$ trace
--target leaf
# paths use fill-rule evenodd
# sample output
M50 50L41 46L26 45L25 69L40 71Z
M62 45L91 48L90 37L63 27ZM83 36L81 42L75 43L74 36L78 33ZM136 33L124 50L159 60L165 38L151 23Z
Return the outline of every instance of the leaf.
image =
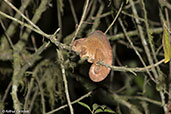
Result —
M116 113L112 110L110 109L105 109L104 112L113 113L115 114Z
M91 111L90 107L86 104L82 102L78 102L78 104L79 104L86 108L91 112Z
M104 110L106 107L106 105L101 105L100 107Z
M92 110L97 110L99 107L99 105L95 103L94 103L92 107L94 109Z
M96 113L104 112L104 110L100 108L94 111L96 112L93 113L97 114Z
M171 58L171 46L169 36L169 34L166 28L167 27L164 27L164 31L162 41L164 51L165 63L169 62Z
M126 0L126 4L128 4L129 0Z
M63 0L59 0L58 3L59 5L58 6L59 8L61 13L63 13L63 6L64 8Z

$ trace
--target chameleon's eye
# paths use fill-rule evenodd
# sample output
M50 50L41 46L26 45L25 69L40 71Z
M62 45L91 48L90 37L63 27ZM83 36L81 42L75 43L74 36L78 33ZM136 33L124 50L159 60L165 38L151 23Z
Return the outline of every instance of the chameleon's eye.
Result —
M79 41L75 41L73 44L73 46L78 47L78 45L80 45Z
M84 47L82 47L81 50L80 56L86 55L87 51L88 50Z

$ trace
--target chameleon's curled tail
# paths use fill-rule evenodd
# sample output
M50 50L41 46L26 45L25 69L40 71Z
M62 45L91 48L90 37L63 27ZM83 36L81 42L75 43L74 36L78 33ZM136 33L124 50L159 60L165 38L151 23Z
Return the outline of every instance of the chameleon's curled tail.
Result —
M110 68L105 67L105 66L94 64L93 63L89 71L89 75L91 80L95 82L99 82L105 79L109 73L110 72Z

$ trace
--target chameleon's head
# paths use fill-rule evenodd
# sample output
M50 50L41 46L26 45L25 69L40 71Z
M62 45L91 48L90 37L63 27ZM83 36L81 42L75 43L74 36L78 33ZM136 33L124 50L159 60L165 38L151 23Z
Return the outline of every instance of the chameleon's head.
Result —
M79 53L82 51L81 46L82 48L82 44L84 40L84 38L76 40L72 43L72 50Z

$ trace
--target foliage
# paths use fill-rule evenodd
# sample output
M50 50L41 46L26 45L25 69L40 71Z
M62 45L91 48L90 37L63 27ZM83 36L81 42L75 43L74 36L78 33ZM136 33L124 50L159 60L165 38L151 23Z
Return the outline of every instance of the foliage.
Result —
M91 113L91 114L95 114L103 112L106 113L110 113L115 114L115 112L108 108L106 107L108 106L103 105L99 105L95 103L92 105L92 111L91 109L88 105L82 102L78 102L79 104L88 109Z
M77 113L89 113L93 114L100 113L129 114L163 114L168 114L171 106L171 41L171 2L168 0L35 0L1 0L0 3L0 111L26 111L30 114L38 114L42 113L47 114L58 113L56 114ZM101 82L97 83L91 81L88 73L91 63L86 62L88 58L80 59L79 54L74 52L71 47L71 42L80 38L86 38L89 34L96 30L101 30L107 36L112 47L113 61L113 65L110 66L100 61L96 63L112 68L107 78ZM80 102L82 100L85 102Z
M164 31L162 41L164 51L165 63L169 62L171 58L171 38L168 36L170 36L168 32L166 27L164 27Z

